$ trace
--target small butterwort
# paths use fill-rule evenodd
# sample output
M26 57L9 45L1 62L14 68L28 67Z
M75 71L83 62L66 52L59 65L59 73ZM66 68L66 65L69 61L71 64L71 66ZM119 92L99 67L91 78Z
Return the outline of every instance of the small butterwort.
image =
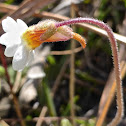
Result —
M0 43L6 46L6 48L4 54L8 57L13 57L12 65L14 70L20 71L18 70L23 70L25 66L28 66L32 61L34 57L34 49L42 44L42 43L47 42L68 41L66 40L68 40L72 38L77 40L82 44L83 48L86 46L85 39L78 34L73 32L71 28L69 26L65 26L65 25L60 27L56 27L56 21L52 20L48 20L42 21L35 25L28 27L25 22L20 19L16 19L18 20L16 21L10 17L8 17L2 21L2 25L3 29L6 33L3 34L0 38Z

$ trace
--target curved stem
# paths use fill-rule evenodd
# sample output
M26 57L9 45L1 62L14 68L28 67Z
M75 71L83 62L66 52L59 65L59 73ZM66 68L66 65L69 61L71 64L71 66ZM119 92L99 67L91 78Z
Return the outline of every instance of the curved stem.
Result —
M118 54L118 51L116 39L115 39L112 31L110 27L103 22L95 19L89 18L75 18L77 19L73 19L66 21L58 22L56 25L57 28L64 25L68 25L78 23L87 23L91 24L96 25L102 28L107 32L111 45L112 52L113 58L114 67L116 80L117 88L117 112L115 117L109 125L110 126L115 126L121 121L123 114L123 100L122 89L122 85L120 77L120 66Z

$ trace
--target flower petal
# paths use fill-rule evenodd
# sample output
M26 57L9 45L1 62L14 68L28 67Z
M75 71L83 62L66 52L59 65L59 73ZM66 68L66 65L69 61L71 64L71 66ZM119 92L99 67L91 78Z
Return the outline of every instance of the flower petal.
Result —
M10 46L6 47L4 54L5 56L9 57L13 57L19 45L12 45L14 46Z
M31 64L34 58L34 51L30 51L29 54L27 64L26 66L32 65Z
M2 21L2 26L4 31L7 32L17 30L17 24L15 20L10 17L8 17Z
M22 70L23 70L27 63L29 54L29 50L24 46L20 46L17 50L13 58L12 64L13 66L14 71L15 70L19 70L17 71Z
M4 45L8 45L9 43L8 33L3 34L0 38L0 44ZM8 38L8 39L7 40L7 38Z
M17 19L17 22L18 28L21 34L25 31L28 27L26 23L20 19Z
M46 42L53 42L62 41L66 41L70 39L70 37L64 35L58 32L56 32L56 33L46 40Z
M7 46L11 46L15 44L20 44L21 42L20 36L17 34L12 32L8 32L4 34L0 37L0 43Z

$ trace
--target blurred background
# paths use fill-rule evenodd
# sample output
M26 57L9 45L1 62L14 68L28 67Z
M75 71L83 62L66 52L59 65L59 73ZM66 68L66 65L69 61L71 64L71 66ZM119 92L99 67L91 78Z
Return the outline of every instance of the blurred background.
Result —
M97 121L103 119L102 123L98 126L106 126L114 117L117 111L116 106L115 91L112 87L114 83L113 61L109 41L105 33L100 29L95 26L93 28L92 25L81 24L72 26L73 31L81 35L85 38L87 45L85 49L82 49L81 45L77 42L72 40L64 42L48 43L44 43L35 50L36 54L33 62L30 66L25 68L22 72L17 72L12 69L12 58L6 58L3 53L5 48L6 47L1 45L0 53L1 57L0 64L0 115L1 119L0 124L2 126L74 126L95 126ZM116 36L119 48L119 52L122 74L124 97L124 106L126 102L125 96L126 88L125 84L126 80L125 74L126 70L126 54L125 47L126 37L125 39L126 31L126 0L55 0L0 0L0 36L4 33L2 29L1 22L7 15L15 19L21 19L26 22L28 26L35 24L43 20L49 19L59 21L66 20L70 18L83 17L89 17L98 19L108 24L116 34ZM125 115L119 126L126 126L126 118ZM107 102L110 103L108 107L104 106ZM108 102L109 98L112 99ZM105 118L101 117L102 114ZM109 97L110 94L113 97ZM106 108L106 111L102 111Z

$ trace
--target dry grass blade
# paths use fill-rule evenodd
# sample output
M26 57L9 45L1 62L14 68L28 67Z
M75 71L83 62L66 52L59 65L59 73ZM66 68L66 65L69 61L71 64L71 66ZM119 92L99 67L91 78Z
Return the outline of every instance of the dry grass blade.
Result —
M105 119L107 113L112 102L113 97L114 99L116 88L116 82L114 79L114 83L113 81L112 85L109 85L112 83L108 83L102 95L102 96L99 107L99 116L98 120L96 124L96 126L102 126ZM121 61L121 78L123 79L125 75L126 71L126 62L125 61ZM114 74L112 73L110 77L111 78L112 78ZM107 96L105 95L108 94Z
M12 90L13 90L14 93L18 93L16 92L18 91L20 87L20 83L22 74L22 72L17 72L15 82Z
M66 50L64 51L51 51L51 53L49 54L54 55L68 55L72 54L72 51L73 50ZM77 53L83 50L83 48L81 47L77 47L79 48L75 48L73 51L75 53Z
M0 12L7 13L9 13L18 9L18 6L5 4L1 3L0 4Z
M62 21L60 20L67 20L71 19L65 16L60 15L47 12L38 13L40 12L35 12L34 16L37 17L41 17L39 18L43 17L50 18L58 20ZM88 30L92 31L98 34L103 36L108 37L108 36L105 30L103 30L100 28L98 28L89 24L84 23L82 24L77 24L77 26L85 28ZM119 43L126 44L126 37L116 33L114 33L115 38L117 39Z
M9 126L5 121L1 120L0 121L0 126Z
M37 122L36 126L41 126L43 121L41 118L42 117L44 117L45 116L47 111L47 107L45 106L44 106L41 111L40 115Z
M76 84L81 86L84 87L91 89L91 91L97 94L97 95L101 95L101 94L100 90L94 87L93 87L88 83L82 81L76 78L75 77L75 82ZM64 76L66 79L70 79L70 76L68 74L64 74Z
M54 83L54 85L52 89L52 97L54 97L56 93L56 91L57 91L60 84L60 82L66 70L67 66L69 62L69 57L68 60L67 58L65 62L62 67L63 68L61 68L57 78L56 79Z
M51 121L60 121L65 118L67 119L71 119L72 118L67 116L63 117L59 117L55 116L56 117L52 117L48 116L50 117L41 117L39 118L45 122L49 123ZM10 122L15 121L16 122L20 122L20 119L15 118L11 118L7 119L9 118L4 118L5 121L9 123ZM90 118L84 117L75 117L76 120L87 120ZM39 117L35 117L30 120L29 118L29 121L34 121L34 122L38 121ZM26 121L28 121L27 119Z
M72 120L72 125L75 126L76 126L75 119L74 120L75 116L75 109L74 100L75 86L75 64L74 66L75 60L75 55L74 50L76 46L75 40L72 39L71 42L71 49L72 51L70 59L70 75L69 90L70 100L70 104L71 108L70 106L70 112ZM74 4L72 3L71 2L70 13L71 17L74 18L75 16ZM72 28L75 32L75 26L72 26Z

